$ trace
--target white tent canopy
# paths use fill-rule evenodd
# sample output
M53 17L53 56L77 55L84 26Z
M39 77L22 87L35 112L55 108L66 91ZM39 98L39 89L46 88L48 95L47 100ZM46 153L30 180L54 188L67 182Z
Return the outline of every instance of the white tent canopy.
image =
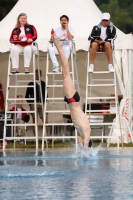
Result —
M65 1L59 0L38 0L40 1L32 0L19 0L12 10L11 11L0 23L0 52L7 52L9 49L9 39L11 32L15 26L16 20L18 15L23 12L27 14L28 18L28 22L36 27L38 34L38 39L37 41L39 45L39 49L42 51L47 51L47 43L50 37L50 33L52 28L56 28L61 25L60 24L60 20L59 19L61 15L65 14L69 16L70 21L70 25L74 28L76 45L77 50L81 49L84 50L88 50L88 45L87 40L93 26L99 23L101 19L101 12L92 0L63 0ZM121 32L121 31L117 29L117 35L126 35Z
M50 33L52 28L56 28L61 25L59 19L61 15L65 14L69 16L70 22L70 26L74 27L75 35L76 50L83 50L88 51L88 37L91 31L93 26L99 23L101 19L101 12L92 0L38 0L40 1L32 0L19 0L12 10L10 12L0 23L0 52L3 53L9 51L10 44L9 39L11 32L15 26L16 20L18 15L23 12L27 14L28 18L28 22L36 27L38 33L38 37L37 41L39 46L39 50L46 52L47 50L47 44L50 37ZM131 88L132 59L133 43L133 36L130 34L127 35L117 29L117 38L115 41L115 52L116 64L115 66L118 80L120 89L124 97L128 96L130 98L132 93ZM130 100L129 108L130 112L129 113L129 117L131 117L131 102Z

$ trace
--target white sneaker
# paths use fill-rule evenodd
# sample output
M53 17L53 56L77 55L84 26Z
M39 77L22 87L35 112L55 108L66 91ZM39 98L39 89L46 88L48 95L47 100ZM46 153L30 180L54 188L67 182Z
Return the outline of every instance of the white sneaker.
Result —
M54 66L53 72L58 73L59 71L59 67L57 65L55 68Z
M90 64L89 69L88 67L88 72L93 72L94 68L94 64Z
M112 64L108 64L108 68L110 72L114 72L114 68Z

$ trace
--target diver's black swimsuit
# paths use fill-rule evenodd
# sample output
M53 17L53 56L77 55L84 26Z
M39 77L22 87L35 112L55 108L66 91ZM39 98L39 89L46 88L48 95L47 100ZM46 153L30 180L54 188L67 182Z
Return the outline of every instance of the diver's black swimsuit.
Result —
M78 92L76 91L73 97L68 99L67 99L65 95L64 100L64 101L68 103L68 104L74 102L79 102L80 101L80 97Z

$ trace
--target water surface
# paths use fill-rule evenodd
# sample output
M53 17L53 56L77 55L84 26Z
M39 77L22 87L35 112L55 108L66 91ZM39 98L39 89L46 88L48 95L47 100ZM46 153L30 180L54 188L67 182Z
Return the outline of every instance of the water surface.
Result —
M20 199L25 200L29 199L36 200L46 199L47 200L67 200L65 199L74 200L94 200L111 200L124 199L128 200L133 199L133 150L100 150L97 156L86 158L81 158L78 153L73 151L39 152L37 156L34 152L7 152L4 157L2 151L0 154L0 200L16 200Z

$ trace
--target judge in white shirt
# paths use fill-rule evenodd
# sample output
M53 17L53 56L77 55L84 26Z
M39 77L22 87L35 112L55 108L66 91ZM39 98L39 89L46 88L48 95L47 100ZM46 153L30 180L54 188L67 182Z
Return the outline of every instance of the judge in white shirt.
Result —
M103 13L102 16L101 21L98 25L94 26L90 35L88 39L89 40L91 41L90 58L90 65L88 70L89 72L93 72L94 68L94 61L96 54L97 51L105 51L108 61L108 68L110 72L114 72L112 57L112 51L111 44L111 40L114 40L116 37L116 29L113 24L114 23L110 22L110 14L108 13Z
M68 16L64 15L63 14L60 18L60 20L61 26L53 31L55 32L55 33L58 38L63 41L63 50L67 59L69 59L70 54L71 50L71 41L74 37L74 32L73 28L69 26L69 20ZM49 54L52 61L53 67L53 72L57 73L60 72L61 72L61 67L59 67L59 64L56 57L56 54L58 54L57 48L54 45L53 47L49 47Z

